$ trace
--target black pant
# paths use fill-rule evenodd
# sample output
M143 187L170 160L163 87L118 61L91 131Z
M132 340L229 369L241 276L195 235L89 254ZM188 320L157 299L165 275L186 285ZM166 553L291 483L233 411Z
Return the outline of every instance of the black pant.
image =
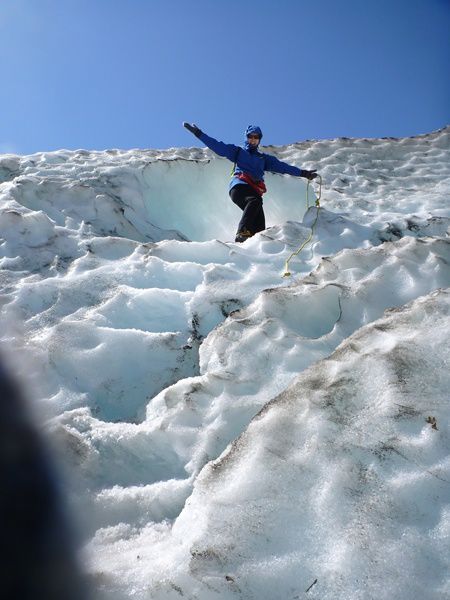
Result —
M263 201L261 196L248 184L237 184L229 192L232 201L244 212L238 226L238 232L247 230L254 234L265 229L265 217L263 209Z

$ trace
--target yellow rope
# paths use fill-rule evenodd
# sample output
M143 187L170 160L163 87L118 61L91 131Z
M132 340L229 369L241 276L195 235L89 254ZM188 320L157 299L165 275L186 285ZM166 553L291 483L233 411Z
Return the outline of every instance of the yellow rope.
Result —
M317 212L316 217L312 225L310 233L307 239L302 243L298 249L291 254L285 263L285 268L284 272L283 277L290 277L291 273L289 270L289 264L292 259L296 256L298 256L305 246L312 240L319 215L320 207L320 202L322 190L322 179L320 175L316 175L319 182L319 191L318 196L315 201L315 205L317 208ZM306 193L306 197L307 211L309 208L309 192L310 180L308 180Z

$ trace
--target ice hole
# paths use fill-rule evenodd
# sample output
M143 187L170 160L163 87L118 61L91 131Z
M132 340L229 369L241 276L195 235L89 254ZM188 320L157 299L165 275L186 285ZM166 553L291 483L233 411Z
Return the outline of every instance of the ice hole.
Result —
M149 222L163 230L176 230L192 241L205 241L215 239L226 241L234 239L234 234L242 213L238 207L233 204L228 194L231 164L228 160L214 158L209 161L199 162L187 160L159 161L148 165L143 172L143 194ZM266 181L269 191L264 197L264 206L267 227L282 223L288 220L301 220L306 207L305 197L306 185L302 179L266 173Z
M332 285L327 286L316 289L311 293L303 293L290 295L285 301L283 318L291 330L304 337L309 338L319 338L331 332L340 317L341 312L339 296L339 288Z

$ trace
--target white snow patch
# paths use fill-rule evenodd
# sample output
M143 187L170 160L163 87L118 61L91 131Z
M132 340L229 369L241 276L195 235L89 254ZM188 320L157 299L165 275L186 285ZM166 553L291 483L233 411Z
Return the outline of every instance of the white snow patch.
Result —
M60 453L72 501L87 541L86 560L97 590L109 598L315 598L440 598L450 595L447 558L449 554L448 338L450 134L449 127L429 135L403 139L314 141L266 150L292 164L320 170L324 183L320 209L307 207L303 180L269 174L265 206L268 228L242 244L231 243L240 213L226 195L230 164L204 149L80 151L0 156L0 239L2 343L27 385ZM312 240L290 263L291 278L282 278L286 259L312 234Z

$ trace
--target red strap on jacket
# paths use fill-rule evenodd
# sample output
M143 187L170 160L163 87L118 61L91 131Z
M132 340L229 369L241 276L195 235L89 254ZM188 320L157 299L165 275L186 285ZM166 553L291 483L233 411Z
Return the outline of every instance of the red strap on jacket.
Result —
M235 176L248 184L261 196L267 191L267 189L263 180L258 181L253 179L249 174L241 172L235 175Z

